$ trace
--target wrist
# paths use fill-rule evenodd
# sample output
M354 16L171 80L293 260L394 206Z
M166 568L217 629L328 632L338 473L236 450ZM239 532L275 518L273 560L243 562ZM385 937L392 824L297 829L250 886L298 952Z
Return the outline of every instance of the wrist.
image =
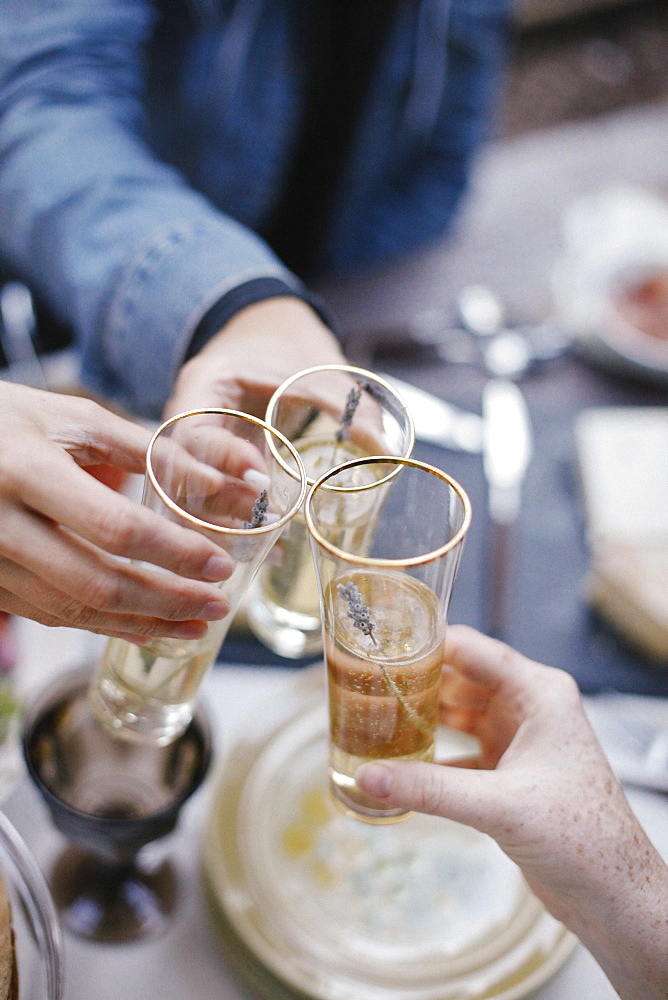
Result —
M280 278L272 276L253 278L234 287L219 298L207 311L198 323L185 355L185 362L197 354L216 333L224 328L236 315L250 306L268 300L284 299L305 301L325 324L330 325L323 305L319 299L299 284L295 286Z
M210 342L212 351L223 350L228 357L243 355L250 360L249 346L255 342L263 344L273 354L275 350L289 347L292 371L318 364L346 363L341 347L332 330L311 304L298 297L284 295L266 299L249 305L236 313L219 329ZM255 356L252 362L261 367L263 358Z

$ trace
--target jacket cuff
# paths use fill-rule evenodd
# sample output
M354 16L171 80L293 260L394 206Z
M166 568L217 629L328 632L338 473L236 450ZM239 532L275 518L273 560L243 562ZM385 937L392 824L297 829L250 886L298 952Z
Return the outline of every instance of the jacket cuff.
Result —
M184 357L184 362L196 355L214 335L238 312L250 305L273 297L296 297L310 305L327 326L332 327L321 302L304 288L298 285L292 285L279 278L266 276L250 279L227 291L209 308L197 325Z

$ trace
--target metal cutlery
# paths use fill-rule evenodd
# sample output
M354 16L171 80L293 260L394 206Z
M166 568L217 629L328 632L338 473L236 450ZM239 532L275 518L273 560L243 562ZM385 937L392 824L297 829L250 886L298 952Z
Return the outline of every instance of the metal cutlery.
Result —
M435 308L422 310L408 319L402 327L376 334L373 349L378 349L383 343L397 346L402 349L417 345L434 351L441 360L449 364L468 365L484 369L490 376L518 379L567 352L571 345L571 339L563 330L550 321L510 325L506 323L504 305L494 291L486 286L477 284L463 287L456 300L454 322L449 309ZM351 342L350 349L355 350L355 344ZM366 356L361 361L370 362Z
M479 341L483 364L488 373L494 377L519 378L535 365L558 357L568 349L570 341L564 332L548 323L509 327L505 323L505 309L499 297L485 285L470 285L462 289L457 300L457 308L463 327Z
M487 503L490 528L486 630L491 634L500 637L505 633L508 616L508 593L512 564L514 526L520 512L523 481L532 456L532 432L530 416L522 392L511 380L503 378L490 379L483 389L482 416L461 410L414 386L392 376L383 375L402 395L413 416L417 439L455 450L482 454L488 493Z
M522 393L514 383L507 379L492 379L484 386L482 403L483 441L483 465L488 491L487 503L490 529L488 583L488 599L486 629L491 636L504 637L508 618L509 583L512 571L514 529L521 507L522 486L532 453L532 432L530 416Z
M477 414L460 409L428 392L393 376L381 373L384 379L394 386L402 396L412 414L415 426L416 436L419 440L453 450L475 453L480 453L482 449L483 433L483 419Z

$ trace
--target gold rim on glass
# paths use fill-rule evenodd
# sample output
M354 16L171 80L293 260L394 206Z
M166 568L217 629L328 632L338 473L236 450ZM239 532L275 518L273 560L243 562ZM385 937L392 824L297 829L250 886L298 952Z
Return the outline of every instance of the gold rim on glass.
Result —
M290 520L303 504L309 484L301 458L292 444L283 434L263 420L245 412L224 408L204 408L182 412L168 419L154 433L149 443L146 458L146 472L155 491L167 507L181 518L196 527L222 535L247 535L250 530L256 534L267 533L281 527ZM298 497L289 510L279 520L252 528L233 528L212 524L189 513L172 500L160 485L153 470L151 460L154 446L163 433L172 425L185 418L198 415L202 416L213 415L228 416L240 418L263 429L273 454L276 458L272 437L276 436L288 450L296 463L296 470L292 470L283 460L279 461L282 467L293 479L300 479L300 491Z
M341 364L327 364L307 368L295 373L282 382L272 395L267 406L265 417L267 424L275 430L272 422L277 405L287 389L296 382L309 375L321 372L342 372L359 376L364 380L375 382L388 392L402 407L407 419L408 440L404 455L392 457L404 458L411 455L415 444L415 433L414 422L409 408L399 391L379 375L359 367ZM285 465L279 453L274 450L271 438L268 445L281 465ZM307 486L313 486L316 481L307 475ZM379 485L397 473L393 473L373 485ZM333 486L326 488L334 492L342 488Z
M449 475L436 467L415 459L392 456L366 456L345 463L330 470L321 476L312 486L306 499L304 516L310 533L320 546L335 557L358 566L366 566L396 568L418 566L437 560L457 546L464 538L470 526L472 515L471 502L466 492L460 484ZM463 510L462 524L452 538L438 548L420 556L398 559L373 558L354 554L338 547L329 542L316 528L311 509L313 498L317 490L323 486L328 478L359 466L380 463L390 463L419 469L435 476L451 487L461 502ZM328 487L324 488L345 493L360 492L370 488L374 488L386 479L377 482L360 486ZM397 469L392 475L401 470Z

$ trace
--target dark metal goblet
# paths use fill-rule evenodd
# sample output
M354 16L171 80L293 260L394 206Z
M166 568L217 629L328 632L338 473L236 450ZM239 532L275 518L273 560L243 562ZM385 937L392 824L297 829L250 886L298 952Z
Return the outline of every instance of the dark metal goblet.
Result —
M185 732L168 746L155 747L128 741L109 733L96 718L88 702L92 670L85 668L66 673L43 691L29 712L23 730L23 750L29 773L48 807L55 827L71 842L57 860L50 877L51 892L65 926L78 935L94 941L125 942L153 935L162 930L176 900L176 876L167 857L157 865L143 848L173 831L183 804L202 783L212 756L211 729L205 714L200 708Z

